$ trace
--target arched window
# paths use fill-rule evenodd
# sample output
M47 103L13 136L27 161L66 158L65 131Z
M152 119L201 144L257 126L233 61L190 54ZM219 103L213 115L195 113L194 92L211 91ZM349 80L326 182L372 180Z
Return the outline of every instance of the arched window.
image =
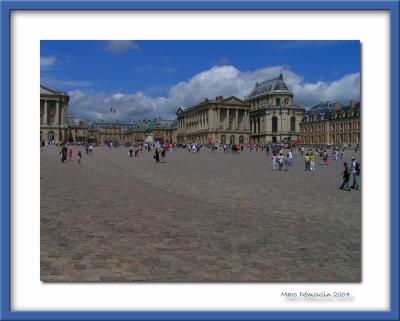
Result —
M291 119L290 127L292 132L296 131L296 120L295 116L292 116Z
M241 146L244 142L244 141L242 134L240 137L239 135L239 143Z
M222 135L221 138L221 144L226 144L226 139L225 135Z
M231 145L235 145L235 137L236 136L232 135L230 137L230 143Z
M280 98L277 98L276 101L276 106L280 106L281 103Z
M272 119L272 132L277 132L278 122L278 120L276 116L275 115Z

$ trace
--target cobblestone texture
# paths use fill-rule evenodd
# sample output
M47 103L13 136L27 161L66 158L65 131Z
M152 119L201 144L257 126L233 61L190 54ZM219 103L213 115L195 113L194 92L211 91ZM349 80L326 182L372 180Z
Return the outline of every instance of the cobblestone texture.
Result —
M341 161L331 161L328 166L316 166L316 172L305 172L301 157L295 155L295 166L286 171L272 171L270 158L263 152L247 152L237 155L209 152L191 153L181 150L167 154L167 163L155 164L151 153L145 152L138 158L129 158L127 148L108 150L101 147L95 148L93 157L84 155L82 166L74 160L62 164L56 147L47 147L41 154L41 281L103 281L107 282L130 281L269 281L361 282L361 191L339 191ZM347 161L352 154L346 154Z

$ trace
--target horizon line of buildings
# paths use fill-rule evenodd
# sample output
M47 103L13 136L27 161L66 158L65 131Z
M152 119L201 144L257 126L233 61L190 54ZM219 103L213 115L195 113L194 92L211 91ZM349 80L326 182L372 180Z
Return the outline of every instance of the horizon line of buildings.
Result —
M92 122L75 119L68 115L68 107L69 97L67 93L57 91L41 85L40 90L40 111L41 141L71 141L104 144L111 142L126 143L135 141L144 142L147 134L151 131L155 140L159 140L166 143L237 144L297 143L308 145L350 144L359 144L361 139L360 116L360 102L350 101L349 105L343 106L338 102L322 102L307 110L303 104L294 104L294 94L285 83L281 73L278 77L256 84L251 93L242 100L234 96L226 98L218 96L213 99L206 98L197 105L187 108L177 108L176 119L172 120L153 119L135 122L103 121Z

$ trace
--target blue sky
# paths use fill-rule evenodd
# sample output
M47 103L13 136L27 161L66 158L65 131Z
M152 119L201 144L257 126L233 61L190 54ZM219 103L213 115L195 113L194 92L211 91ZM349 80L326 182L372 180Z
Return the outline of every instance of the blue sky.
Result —
M173 118L177 108L192 106L206 97L212 98L218 95L243 97L251 91L256 81L262 81L278 76L281 71L290 88L294 91L296 101L302 101L309 107L321 101L336 100L347 102L351 99L359 100L360 86L360 43L356 41L41 41L41 83L51 88L68 92L71 97L69 111L73 116L91 120L100 119L110 120L114 119L129 120L158 117ZM110 113L110 108L116 109L118 113Z

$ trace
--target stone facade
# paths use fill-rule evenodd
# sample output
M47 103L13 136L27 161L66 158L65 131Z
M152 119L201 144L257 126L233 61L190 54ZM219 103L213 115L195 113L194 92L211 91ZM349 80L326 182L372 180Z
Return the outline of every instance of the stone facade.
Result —
M40 88L40 141L51 142L57 142L66 140L68 132L67 122L68 108L69 96L64 92L59 92L41 85Z
M177 143L192 143L211 144L215 143L228 144L243 144L249 142L250 132L249 124L250 106L247 102L243 101L238 98L233 96L225 99L223 96L219 96L212 100L206 99L197 105L189 108L179 108L177 111L177 122L178 126L177 139Z
M287 142L294 142L300 139L300 126L305 110L304 106L294 104L293 98L293 94L285 83L281 73L280 76L261 83L256 83L255 87L246 100L251 106L250 111L250 131L251 143L259 144Z
M322 102L308 110L305 114L302 122L300 126L301 136L301 141L308 145L329 145L345 144L350 146L360 144L361 140L360 117L360 103L358 102L351 101L349 106L341 106L339 102L334 103L330 102Z
M115 122L102 122L90 123L82 121L75 122L71 121L68 125L69 139L70 142L86 142L103 145L112 142L122 144L133 142L144 142L145 140L147 129L147 125L142 123L130 124ZM154 139L164 143L175 143L177 130L175 121L158 121L154 124L153 131Z
M190 108L178 108L176 120L165 120L157 119L150 121L154 139L166 143L193 143L210 144L214 143L229 144L258 144L288 142L301 142L307 145L346 144L360 144L360 103L351 102L349 106L342 106L338 103L327 102L318 104L306 112L304 106L294 104L292 93L281 76L261 83L257 83L250 95L244 101L234 96L227 98L219 96L212 100L206 99L202 102ZM53 142L73 141L93 143L97 144L139 142L144 142L148 128L148 122L127 123L115 122L100 122L90 123L82 121L74 121L68 116L68 107L69 97L67 93L54 90L41 85L40 90L40 141Z

